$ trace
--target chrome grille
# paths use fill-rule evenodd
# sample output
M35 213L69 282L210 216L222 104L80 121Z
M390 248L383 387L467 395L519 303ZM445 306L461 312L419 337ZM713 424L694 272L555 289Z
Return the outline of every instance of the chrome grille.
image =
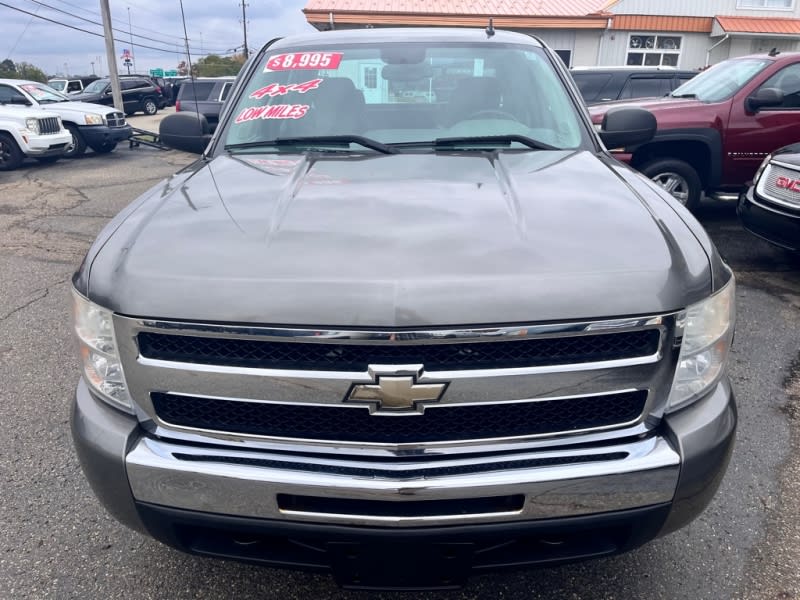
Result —
M106 117L107 123L109 127L120 127L126 125L124 114L120 112L109 113Z
M460 455L493 445L569 445L578 436L594 440L643 435L657 426L674 373L676 315L607 320L444 330L320 330L146 320L115 315L114 322L126 379L143 427L160 438L294 451L338 454L349 448L378 456L382 451L430 444ZM408 406L353 397L354 389L382 389L381 378L394 376L418 391L444 384L443 392Z
M800 191L796 191L792 188L800 190L800 168L791 168L782 164L777 164L773 162L767 167L758 184L757 193L764 198L785 207L796 209L800 209Z
M39 123L39 128L40 134L52 134L59 133L61 129L59 121L57 117L47 117L38 119Z
M179 362L256 368L303 369L314 371L366 371L370 364L422 364L428 371L521 368L535 366L573 364L625 359L652 355L657 352L660 335L658 330L646 330L565 337L524 339L504 338L500 341L453 342L445 337L440 344L416 344L413 333L396 333L394 344L324 343L299 343L280 341L172 335L148 332L139 333L138 340L141 355L149 358Z
M402 417L371 414L366 407L322 406L243 401L157 393L151 395L155 410L161 421L182 427L261 436L313 440L398 444L506 438L560 434L619 426L637 421L644 410L647 398L647 391L633 391L624 393L544 401L430 406L420 416Z

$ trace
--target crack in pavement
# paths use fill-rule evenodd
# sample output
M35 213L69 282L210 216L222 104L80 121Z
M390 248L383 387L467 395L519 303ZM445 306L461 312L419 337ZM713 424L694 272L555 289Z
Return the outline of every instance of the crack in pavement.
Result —
M50 285L42 289L36 290L32 293L37 294L40 294L4 315L0 316L0 322L5 321L12 316L29 307L39 301L49 296L51 288L61 285L71 280L71 275Z

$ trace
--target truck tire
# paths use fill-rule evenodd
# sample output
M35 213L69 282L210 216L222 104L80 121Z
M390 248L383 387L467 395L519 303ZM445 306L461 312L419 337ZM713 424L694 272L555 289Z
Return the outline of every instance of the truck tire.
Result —
M9 171L19 167L23 160L23 155L16 142L10 134L0 132L0 171Z
M86 149L86 143L78 129L74 124L69 123L65 123L64 126L70 133L72 137L72 141L67 147L63 156L67 158L74 158L83 154Z
M699 205L702 192L702 186L699 176L694 168L683 160L667 158L660 158L647 163L638 168L641 172L667 191L690 211L694 211Z
M148 97L143 100L142 105L142 109L145 115L155 115L158 111L158 106L156 100L152 98Z

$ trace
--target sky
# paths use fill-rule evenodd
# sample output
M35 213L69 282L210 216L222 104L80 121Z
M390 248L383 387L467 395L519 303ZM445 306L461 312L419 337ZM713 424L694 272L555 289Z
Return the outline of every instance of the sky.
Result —
M108 69L99 0L0 0L0 61L9 58L15 62L29 62L40 68L49 76L108 74ZM120 73L127 72L121 60L124 49L132 50L136 73L147 73L152 68L174 69L185 56L180 0L109 0L114 31L116 60ZM239 0L183 0L192 61L208 53L229 55L243 47L242 8ZM255 51L270 39L304 31L313 31L301 11L307 0L246 0L248 46ZM100 37L70 28L65 25L101 34Z

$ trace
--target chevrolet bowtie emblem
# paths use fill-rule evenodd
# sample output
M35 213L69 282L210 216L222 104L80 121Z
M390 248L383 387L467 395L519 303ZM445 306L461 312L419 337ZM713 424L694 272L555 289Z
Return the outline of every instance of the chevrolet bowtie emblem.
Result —
M417 383L422 376L422 365L370 365L369 371L375 383L371 384L353 384L350 389L346 398L345 402L365 403L370 404L370 413L413 413L422 414L425 403L435 402L439 400L447 387L447 383Z

